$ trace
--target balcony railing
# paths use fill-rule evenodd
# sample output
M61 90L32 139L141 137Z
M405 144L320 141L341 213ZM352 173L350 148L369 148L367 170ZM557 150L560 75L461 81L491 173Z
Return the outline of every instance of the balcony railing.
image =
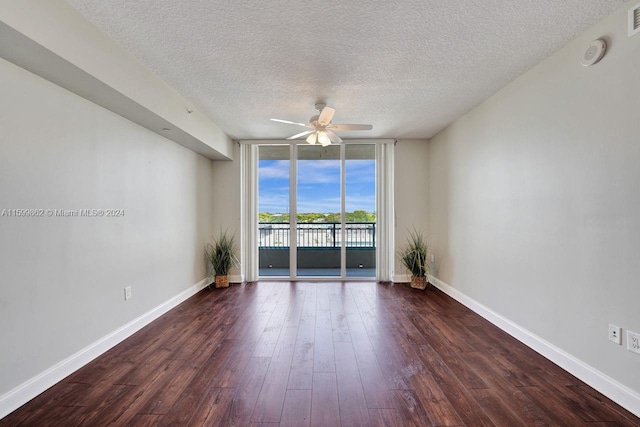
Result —
M340 248L342 244L341 237L341 223L298 223L297 228L297 240L299 248ZM269 223L259 222L259 249L287 248L290 246L290 223ZM376 223L345 223L345 248L375 248L375 231Z

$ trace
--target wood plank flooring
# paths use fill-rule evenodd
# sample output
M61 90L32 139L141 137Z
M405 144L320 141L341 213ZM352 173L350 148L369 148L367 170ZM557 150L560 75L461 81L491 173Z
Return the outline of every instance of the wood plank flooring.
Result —
M510 426L533 425L575 426L640 426L639 419L436 289L417 291L403 285L367 282L257 282L216 290L204 290L0 421L0 426L259 426Z

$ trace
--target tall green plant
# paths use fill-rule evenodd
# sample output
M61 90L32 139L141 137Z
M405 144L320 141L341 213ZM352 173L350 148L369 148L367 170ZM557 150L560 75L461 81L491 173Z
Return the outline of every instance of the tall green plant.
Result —
M407 245L399 251L399 256L402 264L411 273L413 277L426 277L430 270L427 258L428 246L426 240L421 232L416 231L414 227L413 231L409 231L409 235L407 241Z
M214 239L213 243L208 243L205 247L205 254L212 267L213 271L212 275L219 276L227 276L232 266L238 265L235 246L235 235L230 235L225 231L221 231L217 239Z

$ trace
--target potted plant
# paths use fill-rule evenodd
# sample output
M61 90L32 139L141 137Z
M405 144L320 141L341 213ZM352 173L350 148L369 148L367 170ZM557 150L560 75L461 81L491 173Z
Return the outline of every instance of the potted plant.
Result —
M399 251L399 255L401 262L406 269L411 273L412 277L410 287L418 289L425 289L428 283L427 276L430 271L430 267L427 258L428 246L426 241L421 232L414 230L409 232L407 246Z
M235 246L235 235L229 236L226 231L221 231L219 237L205 246L205 253L208 261L212 268L212 276L215 276L215 288L229 287L228 274L232 266L238 265Z

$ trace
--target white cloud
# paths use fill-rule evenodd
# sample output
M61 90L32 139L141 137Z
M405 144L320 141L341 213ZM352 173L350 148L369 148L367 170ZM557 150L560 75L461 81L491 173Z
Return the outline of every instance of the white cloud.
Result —
M289 199L288 195L268 193L264 194L261 193L259 199L259 212L280 213L285 213L289 211Z
M372 212L375 211L375 195L355 195L347 194L347 197L345 201L345 208L347 212L352 212L356 210L364 210L368 212Z
M301 160L298 164L298 212L303 213L314 212L335 213L340 211L340 160ZM371 211L375 210L375 162L371 160L348 160L347 165L347 191L346 210L350 212L354 210L362 210ZM289 160L274 160L259 168L259 175L262 185L259 190L259 207L261 212L288 212L289 195L288 187L281 182L269 184L270 180L289 180Z
M333 199L322 199L318 200L298 200L298 213L336 213L340 211L340 202Z
M340 161L336 160L315 160L311 161L307 160L302 160L298 162L298 180L299 184L315 184L338 183L340 182Z
M373 185L375 182L375 161L371 160L348 160L346 163L346 176L347 186L350 183L370 183Z
M279 179L289 179L289 160L274 160L267 163L259 162L263 164L259 167L258 174L260 180Z

